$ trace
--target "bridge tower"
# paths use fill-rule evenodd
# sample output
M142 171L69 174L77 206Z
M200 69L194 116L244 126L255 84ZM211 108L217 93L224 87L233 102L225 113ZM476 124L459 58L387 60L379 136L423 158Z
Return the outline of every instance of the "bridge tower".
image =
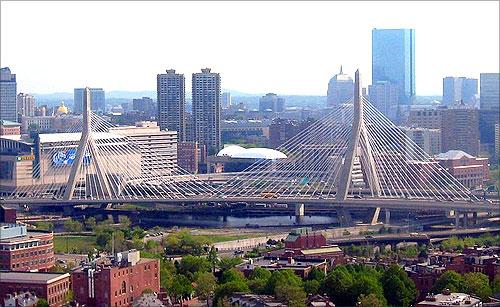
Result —
M336 200L341 201L346 200L352 180L352 175L355 157L359 157L363 170L368 182L372 195L376 196L380 196L380 186L376 171L375 163L372 152L371 146L368 140L368 133L364 119L363 104L360 76L359 70L355 71L354 94L353 105L354 103L353 125L348 147L340 174L342 175L338 177ZM372 224L376 224L381 208L377 208L372 219Z
M92 136L92 129L91 120L92 122L91 107L90 90L87 86L84 91L83 100L83 123L82 132L76 153L76 156L73 162L63 199L66 200L72 200L76 185L80 178L79 174L83 165L85 155L88 151L90 155L91 161L90 163L94 163L96 173L98 181L101 183L100 187L102 190L104 196L111 196L110 186L106 176L103 171L102 166L102 161L97 147Z

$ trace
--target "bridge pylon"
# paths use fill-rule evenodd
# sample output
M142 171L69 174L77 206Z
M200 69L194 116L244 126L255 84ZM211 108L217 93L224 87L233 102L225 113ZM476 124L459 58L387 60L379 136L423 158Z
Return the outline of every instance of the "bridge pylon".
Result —
M341 171L341 176L338 177L336 200L341 201L346 200L352 183L352 176L355 158L358 157L362 167L364 175L371 191L372 195L376 196L380 196L380 186L376 171L376 167L370 143L368 140L368 132L365 124L362 97L360 74L359 69L355 73L353 105L354 105L353 122L349 143L345 156ZM372 225L377 222L380 209L377 208L371 221Z
M88 152L90 155L90 159L89 163L94 163L97 177L104 196L111 196L111 192L108 180L102 169L102 163L98 149L92 136L92 128L91 121L92 123L91 107L90 90L87 86L84 91L83 100L83 124L81 137L77 149L75 158L72 165L67 185L64 194L63 199L68 201L72 199L76 185L80 179L81 169L83 167L85 154Z

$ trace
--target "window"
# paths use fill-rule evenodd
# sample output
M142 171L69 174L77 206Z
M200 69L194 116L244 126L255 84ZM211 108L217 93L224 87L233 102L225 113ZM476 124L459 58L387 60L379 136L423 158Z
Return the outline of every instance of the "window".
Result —
M124 281L122 281L121 289L121 293L126 293L126 282Z

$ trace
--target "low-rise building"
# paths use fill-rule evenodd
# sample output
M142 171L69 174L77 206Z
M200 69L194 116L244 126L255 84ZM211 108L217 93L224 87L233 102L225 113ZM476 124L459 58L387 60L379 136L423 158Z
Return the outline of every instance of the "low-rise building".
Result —
M139 251L133 250L125 252L119 253L112 259L108 259L105 261L99 261L90 265L79 268L72 272L71 276L74 298L78 303L90 306L106 307L121 306L131 306L142 295L143 291L148 289L159 294L160 288L159 268L160 264L158 259L153 259L141 258Z
M70 289L70 275L67 273L16 272L0 271L0 297L5 297L10 294L17 293L23 291L28 291L35 294L39 298L44 298L50 305L55 307L62 306L66 302L68 293Z
M5 224L0 224L0 270L23 271L46 271L50 269L54 266L54 257L53 236L53 232L41 232L27 231L26 225L16 224Z
M463 151L457 150L451 150L447 152L439 154L435 158L443 168L444 168L463 185L469 188L473 188L482 187L485 181L489 180L489 167L488 158L479 158L471 155Z
M18 293L8 294L3 298L3 305L1 306L8 307L33 307L37 305L39 299L36 295L35 293L32 293L28 291L23 291Z
M424 307L447 306L473 307L479 307L483 306L481 300L470 295L462 293L452 293L448 290L444 290L442 294L431 295L427 296L424 300L420 302L415 305L417 307Z
M276 270L292 270L296 274L302 278L307 278L309 274L313 268L326 272L328 267L328 262L322 259L312 260L307 260L297 259L297 260L292 257L285 258L273 257L269 257L264 257L251 259L247 262L239 265L236 268L241 271L244 275L248 277L252 271L260 267L272 272Z
M9 135L9 136L16 135L20 135L21 131L21 126L19 123L6 120L0 120L0 136L4 136Z

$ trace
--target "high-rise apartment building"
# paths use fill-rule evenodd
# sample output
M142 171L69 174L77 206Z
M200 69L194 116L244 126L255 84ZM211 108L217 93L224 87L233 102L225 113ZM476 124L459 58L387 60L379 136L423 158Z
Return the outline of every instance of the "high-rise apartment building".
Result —
M23 93L19 93L17 96L17 106L19 118L23 116L34 116L35 114L35 100L34 96L27 94Z
M341 65L340 72L330 79L328 86L327 95L327 105L329 107L345 103L350 100L353 96L354 87L354 83L351 77L344 73Z
M97 112L106 112L105 95L105 91L101 88L90 88L91 110ZM85 88L74 88L74 98L73 113L78 114L82 114L83 110L83 104L84 94Z
M230 107L232 103L231 98L231 93L229 92L226 92L222 93L222 104L221 102L222 108L226 108L226 109Z
M212 73L210 68L203 68L201 73L192 73L192 106L194 137L194 141L206 145L208 155L215 155L221 148L221 104L220 100L221 92L221 79L219 73Z
M484 150L489 152L492 155L494 155L494 134L495 124L499 123L500 102L499 87L499 73L482 73L480 76L480 122L479 124L481 145Z
M170 130L177 131L178 139L180 143L186 139L186 125L185 102L185 79L184 74L176 73L174 69L168 69L165 74L157 74L157 96L158 114L157 119L161 130Z
M0 69L0 120L7 120L15 122L19 121L18 120L18 116L17 103L16 99L17 89L16 74L12 74L9 67L4 67Z
M446 152L450 150L460 150L472 155L477 156L479 152L479 114L478 110L462 105L456 107L442 110L441 113L441 148L442 152Z
M373 85L369 85L368 90L369 99L372 104L380 111L392 121L396 121L399 119L398 104L398 96L397 87L388 81L379 81Z
M462 77L444 77L443 80L443 92L442 101L443 105L452 105L458 103L463 102L467 104L473 104L475 100L475 96L478 92L478 80Z
M436 155L442 152L441 149L441 133L440 129L417 128L407 127L401 127L401 129L418 147L429 155L432 156ZM409 158L421 156L416 152L416 149L414 153L414 147L408 145L404 147L406 147Z
M398 97L399 103L409 105L413 103L416 91L415 88L415 29L372 29L372 84L376 84L379 81L389 81L398 87Z
M262 96L259 100L259 111L262 112L270 110L270 111L275 112L283 112L285 107L285 99L276 95L277 94L271 93L269 93L264 96Z

